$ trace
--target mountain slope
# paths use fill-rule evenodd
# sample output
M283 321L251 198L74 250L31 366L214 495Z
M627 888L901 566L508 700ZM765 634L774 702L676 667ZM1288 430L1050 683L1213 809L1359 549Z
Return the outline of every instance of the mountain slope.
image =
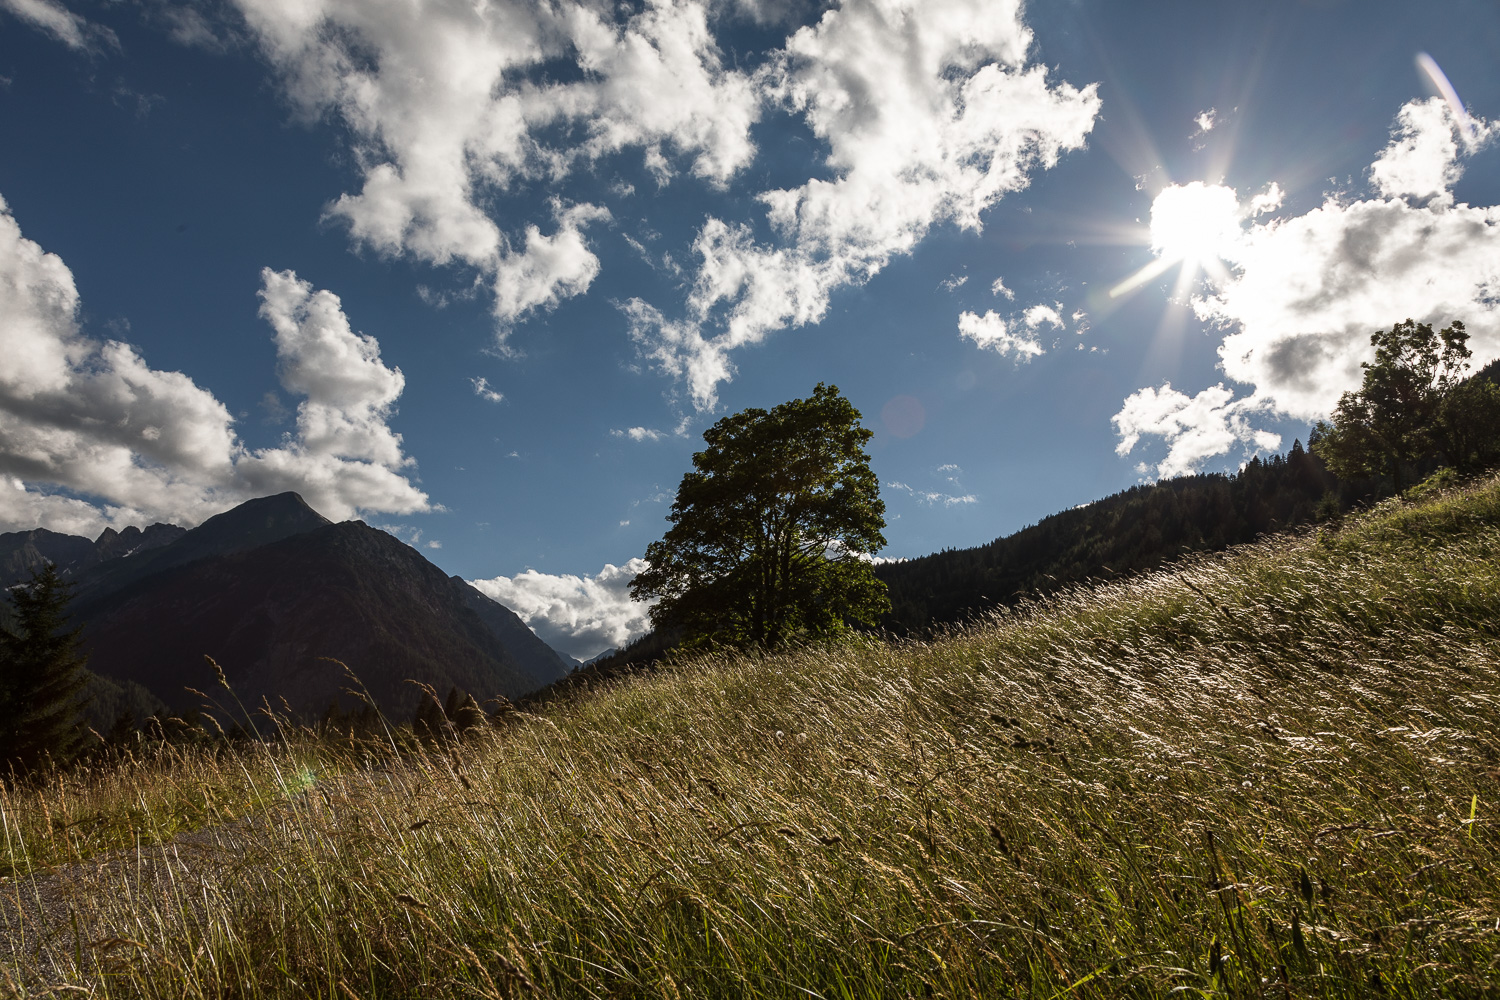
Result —
M82 615L91 604L148 576L203 559L247 550L307 532L332 523L312 509L295 491L254 499L207 520L163 546L136 553L129 558L104 562L78 577L79 585L75 598L75 607Z
M172 543L187 533L179 526L157 523L144 530L133 526L120 531L107 527L94 542L84 537L64 534L41 528L0 534L0 588L7 588L28 579L32 571L50 561L65 578L77 579L81 574L107 560L135 556Z
M248 706L286 703L301 717L316 714L335 701L351 704L344 670L324 657L340 660L356 673L383 710L402 717L416 706L420 691L406 680L412 677L436 688L440 696L455 686L481 699L519 696L565 676L568 666L509 611L448 576L400 540L360 522L325 523L265 544L178 564L182 556L165 549L157 572L93 594L81 609L91 669L104 676L142 683L178 711L203 702L186 688L213 691L216 677L203 658L208 654L223 666L236 696ZM295 509L284 501L217 525L210 541L231 546L255 534L240 529L280 531L289 526L284 519L263 516L268 510L283 513Z

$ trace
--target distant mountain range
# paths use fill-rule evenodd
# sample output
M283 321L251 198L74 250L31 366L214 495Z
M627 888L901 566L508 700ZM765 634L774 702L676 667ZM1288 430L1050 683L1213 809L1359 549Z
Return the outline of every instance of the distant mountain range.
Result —
M29 578L31 570L49 559L76 586L71 611L82 630L91 670L118 685L141 685L177 713L204 704L193 688L229 702L204 658L211 655L223 668L236 699L252 708L266 702L305 718L320 714L329 706L354 707L350 680L336 660L346 665L385 713L404 722L422 696L414 681L431 686L441 699L454 687L481 700L520 697L567 676L573 665L537 637L515 614L455 576L448 576L405 543L358 520L331 524L292 492L247 502L188 531L170 524L105 532L95 541L43 530L0 534L0 583L8 587Z

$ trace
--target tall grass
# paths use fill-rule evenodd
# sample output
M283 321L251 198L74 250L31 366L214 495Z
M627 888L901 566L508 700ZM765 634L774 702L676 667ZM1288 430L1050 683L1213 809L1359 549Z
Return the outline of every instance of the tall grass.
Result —
M327 744L291 733L278 745L164 755L2 797L12 953L0 948L0 989L31 997L76 990L118 997L751 997L1482 996L1500 984L1500 910L1495 809L1500 787L1500 483L1414 506L1389 505L1337 532L1267 542L1127 582L1083 588L925 644L858 642L781 655L706 657L545 704L458 745ZM162 803L193 803L186 819L164 820Z

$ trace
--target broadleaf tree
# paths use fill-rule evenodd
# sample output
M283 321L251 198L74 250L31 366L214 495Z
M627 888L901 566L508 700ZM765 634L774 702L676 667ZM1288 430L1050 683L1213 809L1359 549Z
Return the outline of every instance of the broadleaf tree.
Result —
M1363 376L1361 388L1342 394L1330 424L1319 423L1317 454L1341 477L1388 473L1398 494L1402 489L1405 470L1434 450L1443 448L1443 437L1453 437L1456 431L1444 435L1441 417L1444 402L1462 382L1471 354L1464 325L1457 321L1440 331L1409 319L1371 337L1376 360L1362 364Z
M687 646L777 647L801 638L819 638L876 621L890 607L884 584L876 578L867 557L884 546L884 504L864 446L873 433L861 425L861 413L834 387L819 383L809 398L789 401L768 410L750 408L718 421L703 434L707 447L693 456L693 470L684 475L669 515L670 529L646 550L649 568L635 577L630 588L636 600L658 599L650 614L655 627L680 629Z

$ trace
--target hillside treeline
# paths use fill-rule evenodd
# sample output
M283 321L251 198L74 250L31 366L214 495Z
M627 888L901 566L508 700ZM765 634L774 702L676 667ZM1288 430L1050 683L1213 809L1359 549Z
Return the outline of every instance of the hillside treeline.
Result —
M1060 512L1011 535L974 548L951 550L877 568L877 576L887 585L892 606L881 625L895 635L923 634L1028 596L1046 594L1089 579L1148 571L1187 552L1216 551L1269 534L1335 517L1343 511L1400 490L1401 481L1385 475L1338 477L1319 456L1319 434L1336 429L1322 424L1313 430L1306 450L1298 440L1285 456L1255 457L1237 474L1193 475L1142 485L1075 509ZM1434 442L1422 438L1403 459L1407 473L1420 479L1451 460ZM1455 388L1459 393L1500 384L1499 360L1448 387L1427 388L1435 404ZM1494 434L1492 423L1480 419L1472 428L1476 433ZM1492 463L1469 466L1471 473ZM1386 368L1403 370L1393 361Z
M1374 480L1341 481L1317 456L1297 441L1285 456L1252 459L1239 473L1191 475L1138 486L1080 507L1059 512L1013 534L973 548L945 550L925 557L878 566L877 575L888 586L892 607L882 625L896 635L922 634L938 626L962 621L988 609L1086 580L1151 570L1184 553L1220 550L1271 533L1329 518L1374 496L1379 484Z

